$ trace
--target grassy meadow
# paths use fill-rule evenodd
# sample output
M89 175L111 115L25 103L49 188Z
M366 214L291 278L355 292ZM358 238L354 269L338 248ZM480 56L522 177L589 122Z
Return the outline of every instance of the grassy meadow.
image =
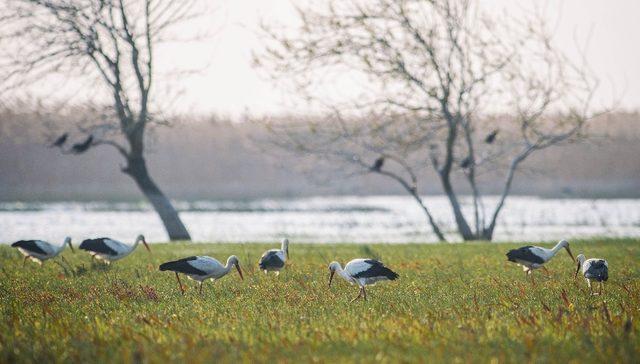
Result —
M518 266L507 262L504 252L521 244L493 244L489 243L402 245L321 245L291 243L291 261L279 277L258 272L256 263L262 251L279 244L153 244L151 256L141 246L132 255L108 267L92 263L86 252L65 250L64 256L73 268L65 270L50 260L41 268L30 262L24 267L19 251L0 245L0 363L33 362L48 363L79 362L304 362L369 361L390 362L637 362L640 352L640 241L636 240L572 241L572 252L609 260L610 278L603 296L590 296L584 279L573 280L575 266L563 250L548 265L550 276L536 270L533 285ZM246 278L242 282L235 270L218 282L205 281L203 296L198 295L196 282L183 280L189 288L183 297L171 272L158 272L159 263L189 255L210 255L224 262L230 254L238 255ZM368 301L349 302L359 292L338 277L330 290L327 286L329 260L338 260L343 265L354 257L378 257L400 274L400 279L368 288Z

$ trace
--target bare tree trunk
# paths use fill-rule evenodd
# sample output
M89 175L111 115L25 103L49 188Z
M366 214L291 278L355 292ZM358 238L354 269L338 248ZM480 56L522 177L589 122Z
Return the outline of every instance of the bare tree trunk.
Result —
M434 163L434 166L438 172L444 192L446 193L453 211L457 227L460 234L465 241L472 240L476 238L468 224L463 214L456 194L451 183L450 178L452 168L454 159L454 154L455 144L458 134L459 116L455 116L451 114L446 103L441 100L442 110L448 125L448 133L446 141L446 155L444 164L441 169L437 168L438 163ZM445 94L444 99L449 97Z
M476 240L477 236L473 233L465 218L458 200L450 181L449 175L441 174L440 176L444 192L445 192L450 202L454 215L458 230L462 237L464 241Z
M476 183L475 174L476 163L475 152L472 136L469 124L469 121L464 121L462 125L468 150L468 157L470 162L466 175L472 191L474 210L475 233L476 237L480 237L484 228L484 221L481 223L480 218L480 213L482 213L483 219L484 220L484 209L480 212L479 206L481 202L480 199L480 194Z
M499 215L509 194L516 171L519 164L529 156L534 149L533 147L529 147L520 154L513 159L509 167L505 181L502 194L495 209L489 226L483 229L483 239L492 240L494 231L497 221Z
M484 211L480 212L480 196L475 179L475 171L472 169L470 169L467 175L468 180L472 190L472 194L474 207L475 233L478 238L480 236L484 226L484 222L481 222L480 215L481 213L484 214Z
M151 204L160 217L169 236L170 240L191 240L190 235L181 220L177 212L169 200L152 179L147 170L146 162L142 156L132 157L128 159L128 166L122 171L132 177L144 195Z

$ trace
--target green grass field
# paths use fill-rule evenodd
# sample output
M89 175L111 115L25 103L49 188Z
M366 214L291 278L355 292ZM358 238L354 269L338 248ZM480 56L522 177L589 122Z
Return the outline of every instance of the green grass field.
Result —
M604 296L590 296L584 279L573 280L575 266L563 251L548 264L549 276L538 270L533 286L517 265L506 262L505 251L521 244L347 245L291 244L291 261L279 277L258 272L256 263L263 250L279 244L153 244L151 256L142 248L112 266L92 265L86 252L63 252L75 271L65 271L50 260L42 268L30 262L25 267L17 250L0 245L0 363L27 362L232 362L303 362L368 361L393 362L637 362L640 352L639 326L640 306L640 240L571 242L573 253L608 259L611 274ZM157 271L161 262L186 256L205 254L225 262L229 254L238 255L246 276L242 282L235 271L217 282L205 281L204 295L198 296L195 282L183 280L190 287L182 297L172 273ZM338 278L329 290L327 262L335 259L343 264L354 257L378 257L400 274L400 280L382 283L368 289L369 301L350 304L358 289Z

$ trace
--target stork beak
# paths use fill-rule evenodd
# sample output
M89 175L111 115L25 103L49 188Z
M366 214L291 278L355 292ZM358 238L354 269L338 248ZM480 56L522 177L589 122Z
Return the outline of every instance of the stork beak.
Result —
M570 256L575 263L576 261L569 247L568 246L566 247L565 248Z
M574 279L576 279L579 271L580 269L580 262L577 263L577 267L574 277Z
M328 286L331 287L332 282L335 272L336 271L331 271L330 274L329 278L329 282Z
M240 276L241 280L244 280L242 271L241 270L241 269L239 264L236 264L235 266Z
M147 243L145 237L144 239L143 237L142 242L148 252L151 253L151 251Z
M75 254L75 251L71 243L71 241L69 241L68 244L73 254L74 252Z

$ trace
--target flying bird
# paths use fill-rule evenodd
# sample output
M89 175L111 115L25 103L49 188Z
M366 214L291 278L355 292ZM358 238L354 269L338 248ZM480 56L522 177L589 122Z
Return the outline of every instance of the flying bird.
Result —
M382 262L372 259L368 259L358 258L346 263L344 270L339 263L335 261L329 264L329 269L330 273L329 280L329 288L336 272L345 280L352 284L357 284L360 288L358 296L354 298L351 303L362 297L367 300L365 286L375 284L379 281L388 280L394 280L398 278L398 274L394 272L390 269L384 266Z
M591 294L593 294L592 281L599 282L599 295L603 294L602 293L604 282L608 281L608 264L606 260L596 258L586 259L585 255L579 254L577 257L577 268L574 276L574 280L577 276L579 271L582 269L582 273L588 285Z
M91 147L93 140L93 136L89 135L87 139L83 142L74 144L71 149L74 154L80 154L85 152Z
M24 256L24 264L29 259L41 265L45 261L53 258L59 255L67 245L71 248L72 252L74 252L70 237L66 237L63 244L59 246L55 246L47 242L40 240L21 240L13 243L11 246L18 249Z
M68 133L64 133L55 140L50 146L51 147L62 147L65 143L67 140L69 135Z
M164 263L159 266L159 271L174 271L181 292L184 296L184 289L181 283L178 273L183 273L189 278L199 282L199 293L202 294L202 284L204 280L209 279L217 280L227 275L234 266L237 270L240 277L243 281L243 276L238 258L234 255L228 257L225 267L217 260L208 256L193 256L177 260Z
M498 128L486 136L484 141L488 144L492 144L496 139L497 136L499 132Z
M574 258L569 247L569 243L565 240L561 240L551 249L534 246L527 246L516 249L510 250L506 255L509 261L514 262L521 265L526 274L530 275L534 269L542 268L546 270L544 264L551 260L557 253L560 249L565 248L571 259L575 262Z
M378 158L377 158L371 168L371 171L380 171L383 166L385 161L385 157L381 156Z
M275 271L276 275L279 275L280 271L285 267L285 263L289 256L289 252L288 248L289 242L287 238L281 240L281 249L272 249L268 250L264 253L260 259L259 264L260 269L264 271L265 275L269 271Z
M84 240L79 247L82 250L88 251L93 258L103 261L108 264L113 261L119 260L127 256L133 252L140 242L142 242L146 249L151 252L143 235L139 235L132 246L106 237L101 238Z

